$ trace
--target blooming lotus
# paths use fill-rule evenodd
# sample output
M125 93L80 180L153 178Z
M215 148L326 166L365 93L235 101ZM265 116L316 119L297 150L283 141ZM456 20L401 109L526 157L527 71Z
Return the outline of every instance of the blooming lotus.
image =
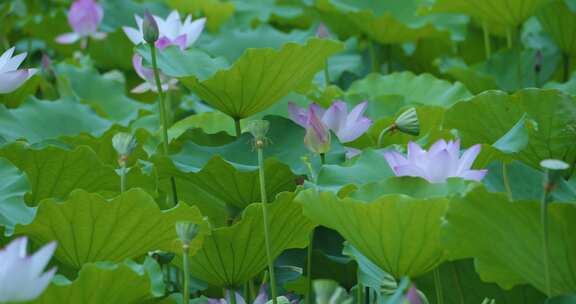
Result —
M173 10L165 20L157 16L153 16L158 26L159 34L158 39L155 44L158 49L162 50L171 45L179 46L183 50L192 45L199 37L204 28L206 19L203 18L193 21L189 14L182 24L180 21L180 16L177 10ZM142 62L142 56L135 54L132 60L134 68L140 78L146 81L130 91L133 93L143 93L150 90L156 92L157 90L152 69L143 67ZM143 26L144 21L140 16L134 15L138 28L123 27L123 30L130 40L136 45L144 43ZM177 80L160 73L161 84L164 91L175 85Z
M56 243L51 243L45 246L31 256L27 256L26 252L27 248L27 238L23 237L13 241L4 249L0 251L0 302L16 302L29 301L38 297L48 285L55 274L56 268L53 268L47 272L43 272L46 266L53 254L56 248Z
M260 288L259 293L253 303L254 304L263 304L267 303L268 293L267 295L266 289L266 285L262 285ZM230 292L226 290L226 298L224 299L208 299L208 304L226 304L230 303ZM234 292L237 304L246 304L245 300L238 292Z
M19 88L22 84L35 74L38 71L35 69L18 69L18 68L25 58L28 53L23 53L12 57L15 49L14 46L3 53L0 57L0 94L4 94L12 92Z
M481 181L487 173L487 170L471 170L471 166L481 150L481 145L474 145L460 155L460 140L446 142L445 140L440 140L433 144L428 151L423 150L420 146L413 142L408 143L408 148L407 157L397 152L385 152L384 156L396 176L407 176L420 177L425 179L431 183L441 183L446 182L447 178L458 177L466 180Z
M298 107L294 103L289 103L288 109L291 119L296 123L305 128L309 127L309 113L312 108L327 128L335 133L341 143L345 143L353 141L362 135L370 128L372 121L363 115L367 108L368 102L362 102L356 106L348 113L347 103L341 101L336 101L326 110L316 104L311 104L308 110Z
M186 49L192 45L199 37L205 27L206 18L202 18L194 21L192 21L192 16L188 15L182 24L179 12L174 9L165 20L157 16L153 16L158 25L159 33L159 38L156 42L156 47L161 50L171 45L179 46L182 50ZM139 16L135 15L135 19L138 27L138 29L129 27L122 27L125 33L132 42L136 45L144 43L143 30L143 19Z
M86 47L86 38L90 37L98 40L103 39L107 36L105 33L97 31L98 27L102 21L103 17L103 10L101 6L97 4L95 0L76 0L71 6L68 15L68 21L73 30L73 32L61 35L56 38L56 42L63 44L72 44L79 40L82 40L82 48Z
M315 107L310 107L307 114L306 133L304 139L304 143L307 148L314 153L319 154L324 154L328 152L330 148L331 138L330 132L322 121L321 121L316 112Z

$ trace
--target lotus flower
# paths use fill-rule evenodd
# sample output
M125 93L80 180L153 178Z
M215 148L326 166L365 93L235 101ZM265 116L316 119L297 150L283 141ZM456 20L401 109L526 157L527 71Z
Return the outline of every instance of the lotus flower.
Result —
M103 10L101 6L97 4L95 0L76 0L71 6L68 15L68 21L73 30L73 32L61 35L56 38L56 42L63 44L72 44L79 40L82 40L82 48L86 47L86 38L90 37L98 40L106 38L106 33L98 32L97 29L103 18Z
M19 88L22 84L35 74L38 71L35 69L22 69L18 70L18 68L25 58L27 54L23 53L12 57L15 49L14 46L3 53L0 57L0 94L4 94L12 92Z
M189 14L181 24L179 12L174 9L165 20L157 16L153 16L159 28L159 38L156 42L156 47L162 50L171 45L179 46L183 50L189 47L198 39L204 28L206 20L206 18L202 18L194 21L192 21L192 16ZM124 32L132 42L136 45L144 43L143 30L143 19L135 14L135 18L138 28L123 27Z
M130 91L133 93L143 93L149 91L157 92L157 88L154 77L154 73L153 69L147 68L142 65L142 57L135 53L132 60L134 68L139 77L145 80L145 82L137 86ZM170 88L174 87L177 83L177 79L171 78L161 73L160 74L160 80L163 91L167 91Z
M267 301L268 295L266 291L267 287L266 283L260 287L259 293L253 303L254 304L266 304L268 300ZM210 299L208 300L208 304L229 304L230 302L230 294L228 290L226 293L226 298L224 299ZM238 292L234 292L236 299L236 303L239 304L246 304L245 300Z
M348 114L347 104L342 101L335 101L326 111L317 104L311 104L308 110L298 107L294 103L289 103L288 109L291 119L296 123L305 128L309 127L309 117L310 109L313 109L327 128L335 133L341 143L345 143L353 141L366 132L370 127L372 122L369 118L362 116L367 109L368 103L364 101L356 106Z
M4 249L0 251L0 302L20 302L33 300L39 296L46 288L55 274L56 268L53 268L47 272L43 272L46 266L53 254L56 248L56 243L51 243L45 246L31 256L27 256L27 238L23 237L13 241Z
M319 154L324 154L328 152L330 148L331 140L331 136L329 131L323 122L321 121L316 112L315 107L308 108L306 133L304 139L304 143L307 148L314 153Z
M460 155L460 140L446 142L445 140L440 140L433 144L428 151L423 150L420 146L413 142L409 142L407 157L397 152L385 152L384 156L396 176L406 176L421 177L432 183L441 183L446 182L447 178L456 177L462 178L466 180L481 181L487 173L487 170L471 170L471 166L481 150L481 145L475 145L470 148Z

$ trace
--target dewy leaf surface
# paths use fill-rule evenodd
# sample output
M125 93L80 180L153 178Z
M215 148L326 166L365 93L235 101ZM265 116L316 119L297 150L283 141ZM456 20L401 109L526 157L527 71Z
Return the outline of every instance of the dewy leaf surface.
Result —
M191 257L191 271L192 275L215 286L224 287L238 286L255 276L266 267L266 254L263 227L261 204L252 204L244 212L241 220L232 226L217 228L213 230L210 236L206 236L202 247L197 254ZM307 246L309 234L315 225L302 215L302 206L293 201L296 193L283 193L277 197L277 200L269 205L270 237L273 258L277 256L283 251L290 248L302 248Z
M300 193L296 200L303 204L304 214L315 222L338 231L346 240L374 263L397 279L407 276L414 277L424 274L440 264L444 259L444 250L439 243L441 219L449 202L443 198L424 200L416 199L401 195L383 196L371 202L365 202L349 198L341 199L337 198L335 194L327 192L320 192L310 189Z
M105 261L117 263L130 258L135 258L154 250L162 249L169 251L177 249L178 241L174 224L179 221L188 221L198 224L203 224L203 217L197 208L181 204L169 210L161 211L153 199L147 193L140 189L132 189L120 195L109 201L97 194L92 194L82 190L76 190L70 195L69 199L62 203L49 199L42 201L39 206L36 217L31 224L17 227L16 234L29 236L36 244L43 244L55 240L58 245L55 255L56 259L65 264L79 270L86 263ZM198 236L191 245L191 252L197 250L200 246L202 238Z
M504 193L489 193L482 188L478 188L463 197L454 199L450 204L443 230L443 239L452 258L472 257L476 259L476 270L484 281L495 282L504 288L510 288L515 285L529 283L542 291L546 289L542 251L542 228L540 224L540 201L521 201L509 202ZM576 209L572 204L551 203L549 207L550 268L552 295L562 295L576 290L576 239L574 235L576 223Z
M267 48L261 49L248 49L230 69L220 71L208 79L203 81L193 78L183 79L183 82L207 103L230 116L237 119L248 117L268 108L292 91L304 88L308 86L317 72L324 67L326 59L343 48L342 43L331 40L312 39L303 45L290 42L286 44L279 50Z

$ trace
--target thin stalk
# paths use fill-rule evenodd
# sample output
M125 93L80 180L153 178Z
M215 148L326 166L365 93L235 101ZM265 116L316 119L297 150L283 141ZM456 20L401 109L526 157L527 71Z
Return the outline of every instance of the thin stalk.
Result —
M383 47L385 48L385 52L387 65L386 70L386 74L388 74L392 73L392 46L391 44L387 44Z
M570 57L568 54L564 53L563 53L562 57L563 63L563 69L562 82L567 82L570 76Z
M504 187L509 201L512 201L513 199L512 192L509 180L508 175L507 165L506 162L502 162L502 174Z
M320 156L321 164L324 165L326 164L326 154L324 153L320 153Z
M546 287L546 295L549 296L551 295L551 282L550 277L549 254L549 242L548 229L549 231L548 222L548 198L549 192L546 188L542 197L541 206L541 224L543 232L542 245L542 251L544 262L544 271Z
M236 304L237 303L236 298L236 294L234 290L228 290L229 295L230 299L230 303L232 304Z
M238 118L234 118L235 129L236 133L236 137L239 138L241 136L242 132L241 128L240 119Z
M190 281L189 265L190 261L189 260L189 245L184 244L182 248L183 250L183 289L182 293L183 297L183 302L181 303L188 303L190 298L190 289L189 284L190 286L189 279Z
M313 229L309 237L310 242L307 251L307 261L306 265L307 285L305 304L313 304L312 297L312 263L314 235L314 229Z
M360 281L360 271L358 268L357 275L357 304L363 304L364 293L364 289L363 285Z
M392 131L397 127L395 126L397 125L393 124L388 127L382 130L380 134L379 135L377 143L377 147L379 148L382 146L384 138L384 136L388 133Z
M437 303L439 304L443 304L444 302L443 291L440 273L439 267L436 267L433 271L435 289L436 293Z
M375 45L374 46L375 42L371 40L369 42L369 51L371 63L372 72L375 73L379 72L379 66L376 54Z
M126 166L125 164L121 166L120 171L120 188L121 192L125 192L126 188Z
M509 28L506 29L507 46L510 50L511 49L513 45L512 30Z
M485 21L483 24L483 31L484 41L485 53L486 59L489 59L491 55L491 43L490 34L488 29L488 25Z
M366 304L370 304L370 297L371 291L369 287L367 285L364 289L364 299Z
M257 293L255 289L254 282L253 278L248 281L249 293L249 298L248 303L252 302L251 301L251 299L255 299Z
M258 155L259 175L260 187L262 206L262 210L264 226L264 230L269 272L270 274L270 281L272 297L273 304L277 304L276 280L275 276L274 267L274 262L272 256L270 241L269 225L267 196L265 183L264 160L263 153L263 149L261 145L257 147Z
M160 75L157 63L156 52L156 48L153 42L150 45L152 64L157 91L159 98L159 102L160 122L161 126L162 140L163 153L166 157L169 153L168 130L168 126L166 110L165 98L160 79ZM172 177L171 179L172 189L172 194L173 204L177 206L177 195L175 181Z
M324 71L325 85L327 88L330 84L330 78L329 67L328 60L326 60L325 63Z

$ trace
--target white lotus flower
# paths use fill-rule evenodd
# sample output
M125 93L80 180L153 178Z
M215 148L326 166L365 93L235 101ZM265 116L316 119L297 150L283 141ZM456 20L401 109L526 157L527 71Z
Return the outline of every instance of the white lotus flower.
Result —
M487 173L487 170L471 170L471 166L481 150L481 145L473 145L460 156L460 140L459 140L446 142L445 140L440 140L433 144L428 151L423 150L420 146L413 142L409 142L407 157L397 152L385 152L384 156L396 176L406 176L421 177L432 183L441 183L446 182L447 178L455 177L459 177L466 180L481 181Z
M33 300L39 296L46 288L55 274L56 268L53 268L47 272L43 271L52 256L56 248L56 243L51 243L45 246L31 256L27 256L27 238L23 237L13 241L0 251L0 302L20 302Z
M10 93L16 90L38 71L35 69L17 69L24 60L27 54L28 53L23 53L12 57L15 49L14 46L3 53L0 57L0 94Z

